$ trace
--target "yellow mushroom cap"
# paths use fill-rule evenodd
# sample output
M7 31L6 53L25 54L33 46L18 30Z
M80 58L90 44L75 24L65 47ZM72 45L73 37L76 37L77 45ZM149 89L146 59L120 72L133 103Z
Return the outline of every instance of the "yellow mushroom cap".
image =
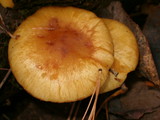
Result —
M26 19L18 28L14 34L20 36L16 39L13 38L10 40L8 53L9 55L9 60L12 71L17 80L24 88L27 91L35 97L42 100L46 101L59 102L69 102L79 100L87 97L91 95L95 87L98 76L98 70L102 68L101 85L106 81L108 75L108 71L111 66L113 62L113 47L111 38L109 33L103 21L94 14L86 10L81 9L72 7L44 7L39 10L34 14Z
M13 8L14 6L14 4L12 0L0 0L0 4L5 8L10 7L8 8Z
M101 88L101 93L103 93L109 91L110 91L121 86L121 85L125 80L129 72L134 71L138 63L139 54L138 49L137 41L134 35L128 27L121 23L115 20L107 19L103 19L104 23L105 23L109 30L113 41L114 49L114 62L111 68L111 70L112 70L118 73L118 74L117 78L113 73L109 72L109 74L108 78L105 82L103 86Z

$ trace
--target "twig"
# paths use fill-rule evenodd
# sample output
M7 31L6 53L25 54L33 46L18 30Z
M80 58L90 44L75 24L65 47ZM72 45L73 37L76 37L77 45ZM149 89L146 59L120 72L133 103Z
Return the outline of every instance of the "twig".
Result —
M0 70L10 70L7 68L0 68Z
M108 106L108 102L113 98L121 94L127 93L126 92L128 89L125 85L124 83L121 87L122 88L118 90L107 98L105 100L100 106L96 114L97 117L100 111L103 107L104 106L108 107L106 106ZM108 120L108 110L106 107L106 120Z
M5 32L12 38L16 39L18 37L16 36L15 36L7 30L7 27L6 27L1 14L0 15L0 29L1 29Z
M97 88L95 88L93 93L90 99L89 103L85 112L82 118L82 120L84 120L86 116L90 106L94 96L96 89Z
M92 101L95 94L95 98L93 106L91 112L89 116L89 119L88 120L94 119L95 115L96 105L98 98L100 86L100 79L102 71L102 69L98 69L100 70L97 72L99 72L98 76L98 80L97 81L96 86L93 92L88 105L86 110L82 118L82 120L84 120L86 116Z
M100 81L102 72L101 68L99 71L99 76L98 77L96 89L95 98L91 112L89 116L88 120L94 120L95 118L96 107L98 99L100 87Z
M7 115L3 114L2 113L3 118L7 119L5 120L10 120L10 119Z
M69 115L67 119L67 120L71 120L71 117L75 106L76 102L74 102L71 107Z
M114 74L115 77L117 77L119 73L113 70L114 69L109 69L109 71L113 74Z
M72 120L76 120L76 115L77 117L78 112L81 102L82 101L79 101L74 115Z
M0 89L1 89L7 79L11 72L11 70L10 68L2 81L1 81L0 85Z

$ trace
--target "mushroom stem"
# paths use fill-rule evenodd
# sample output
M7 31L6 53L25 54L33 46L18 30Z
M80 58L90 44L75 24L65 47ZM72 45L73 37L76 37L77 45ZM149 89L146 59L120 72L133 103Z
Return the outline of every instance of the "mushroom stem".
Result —
M129 89L124 85L126 84L122 84L121 88L111 95L105 99L105 100L100 106L96 114L96 117L98 115L100 111L103 107L104 106L106 106L106 119L108 120L108 102L113 98L121 94L127 93L125 92Z
M99 72L98 79L96 83L96 86L91 97L88 105L84 115L82 119L83 120L85 119L87 113L93 99L93 98L95 94L95 98L92 109L91 110L88 120L94 120L95 118L96 106L98 98L100 87L100 80L102 72L102 69L99 69L98 72Z

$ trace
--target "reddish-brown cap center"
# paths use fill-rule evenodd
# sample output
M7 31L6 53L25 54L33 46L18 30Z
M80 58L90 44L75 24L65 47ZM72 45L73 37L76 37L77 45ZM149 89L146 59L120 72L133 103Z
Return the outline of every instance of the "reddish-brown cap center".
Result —
M59 65L66 64L70 64L72 65L76 60L80 58L85 59L91 58L92 55L94 51L94 48L91 40L84 32L79 29L71 27L72 25L69 24L61 26L61 22L54 18L52 18L49 22L48 26L35 28L34 28L36 32L37 29L36 35L34 35L35 39L33 42L35 42L36 54L37 52L39 56L43 57L43 59L40 58L39 60L39 64L40 64L45 67L46 67L50 66L51 68L61 66Z

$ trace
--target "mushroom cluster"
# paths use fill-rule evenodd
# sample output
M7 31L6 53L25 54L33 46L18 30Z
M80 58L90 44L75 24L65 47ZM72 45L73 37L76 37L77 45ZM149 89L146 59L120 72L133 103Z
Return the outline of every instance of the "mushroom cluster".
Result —
M41 100L61 103L64 102L70 102L80 100L92 95L94 90L97 85L97 80L100 80L100 94L114 89L120 87L126 78L128 73L136 68L138 61L138 48L136 40L132 32L124 25L116 21L108 19L103 19L98 17L92 12L82 9L71 7L43 7L31 16L26 19L17 29L14 34L16 37L11 39L9 43L8 56L9 54L9 61L13 74L19 83L28 93ZM114 72L119 73L115 75Z

